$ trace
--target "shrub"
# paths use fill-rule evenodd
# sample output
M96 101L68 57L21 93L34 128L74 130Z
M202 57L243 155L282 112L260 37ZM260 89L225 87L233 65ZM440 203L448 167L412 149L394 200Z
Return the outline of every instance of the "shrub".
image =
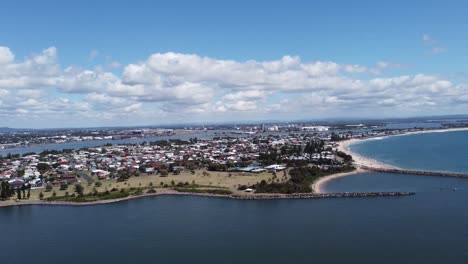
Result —
M51 184L47 184L45 190L47 192L49 192L53 190L53 188Z
M150 189L145 193L150 194L156 193L156 190L153 188Z

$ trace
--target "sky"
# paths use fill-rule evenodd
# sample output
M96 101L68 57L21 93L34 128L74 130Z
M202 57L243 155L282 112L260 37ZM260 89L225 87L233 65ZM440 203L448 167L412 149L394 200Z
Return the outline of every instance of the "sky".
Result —
M24 127L33 128L155 125L167 124L342 118L375 118L457 114L468 114L468 33L467 1L335 1L218 1L90 1L40 1L4 0L0 5L0 127Z

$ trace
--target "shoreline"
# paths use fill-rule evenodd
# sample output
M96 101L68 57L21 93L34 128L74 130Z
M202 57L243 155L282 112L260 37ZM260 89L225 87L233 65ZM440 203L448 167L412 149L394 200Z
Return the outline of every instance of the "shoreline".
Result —
M129 196L123 198L80 203L76 202L66 202L54 201L50 202L41 200L18 202L11 200L4 203L0 202L0 208L4 207L34 205L47 205L70 206L88 206L114 203L137 199L147 197L168 195L183 196L188 196L209 197L242 200L261 200L284 199L300 199L323 198L365 197L384 196L401 196L415 194L413 193L408 194L401 192L392 193L380 192L373 192L351 193L346 192L340 193L329 193L325 192L323 187L329 182L335 179L369 171L365 167L384 169L401 169L360 155L351 151L349 147L354 144L368 140L374 140L377 138L384 138L394 136L401 136L425 133L437 133L459 131L467 131L468 127L463 128L453 128L413 131L399 134L373 137L348 139L338 142L337 150L353 156L353 165L357 168L354 171L334 174L323 177L319 179L312 184L313 193L283 194L241 194L227 195L200 193L179 192L172 190L166 190L151 194L144 194L136 196Z
M416 131L412 131L404 133L392 135L378 136L374 137L358 138L354 138L341 141L338 142L337 150L345 153L353 157L353 164L356 168L356 170L352 172L335 174L330 175L319 179L313 183L312 188L316 193L324 193L324 186L329 182L337 178L345 177L351 175L370 171L364 168L366 167L375 168L379 169L388 170L396 169L394 170L402 170L402 168L395 166L390 165L356 153L350 150L350 146L358 143L371 140L382 139L390 137L401 136L430 133L440 133L449 132L464 131L468 130L468 127L461 128L453 128L437 129Z
M359 168L356 168L356 170L349 172L340 173L334 174L319 178L319 179L315 181L312 185L312 189L314 193L319 194L323 194L328 193L321 189L324 185L333 180L351 175L357 174L360 173L365 172L367 171Z
M247 201L258 200L276 200L299 199L314 199L337 198L354 198L377 197L397 197L414 195L414 192L354 192L332 193L306 193L284 194L275 193L267 194L239 195L206 194L171 191L170 191L132 196L116 199L104 200L92 202L85 202L81 203L75 202L68 202L54 201L50 202L46 201L15 202L4 204L0 204L0 209L3 207L30 206L74 206L72 207L81 206L93 206L110 204L133 200L150 197L165 196L191 196L195 197L218 198Z

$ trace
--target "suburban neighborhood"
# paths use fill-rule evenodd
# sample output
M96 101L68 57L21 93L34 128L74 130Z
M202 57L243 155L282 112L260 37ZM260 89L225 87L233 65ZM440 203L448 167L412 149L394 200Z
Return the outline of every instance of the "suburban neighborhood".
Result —
M83 185L95 187L107 182L124 182L130 179L145 179L145 184L151 179L152 185L161 182L161 186L175 185L174 179L183 175L193 176L191 183L201 182L199 178L213 174L231 178L230 185L211 182L205 184L232 190L245 186L246 192L253 191L250 187L264 180L271 182L284 182L288 180L287 172L291 167L304 166L316 166L321 169L344 166L349 161L337 156L331 137L317 134L286 135L239 137L221 137L205 140L194 138L187 140L166 140L136 144L114 145L108 144L100 147L86 148L77 150L47 151L40 153L27 153L23 155L9 155L0 159L0 180L8 183L10 187L18 192L22 190L40 192L42 198L48 191L58 196L57 192L68 190L66 195L73 195L74 191L65 186ZM282 172L283 177L272 176ZM26 197L18 195L19 200ZM249 178L247 182L241 180ZM238 182L235 178L241 178Z

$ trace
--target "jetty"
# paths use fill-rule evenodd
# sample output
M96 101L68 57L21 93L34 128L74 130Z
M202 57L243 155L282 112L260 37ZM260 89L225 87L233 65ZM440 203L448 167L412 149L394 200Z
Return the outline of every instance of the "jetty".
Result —
M369 167L363 165L359 167L364 170L376 172L388 173L401 174L409 174L413 175L430 176L455 177L458 178L468 178L468 173L443 172L437 171L429 171L413 170L399 169L381 168Z

